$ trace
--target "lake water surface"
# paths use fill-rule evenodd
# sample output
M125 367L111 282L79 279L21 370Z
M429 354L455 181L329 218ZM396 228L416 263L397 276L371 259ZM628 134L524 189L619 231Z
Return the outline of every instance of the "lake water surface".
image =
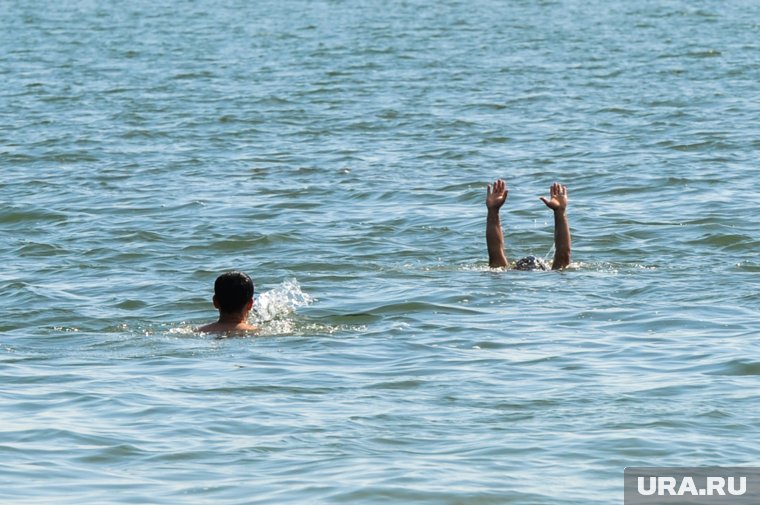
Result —
M325 0L30 1L0 0L0 262L0 502L11 505L156 504L620 504L625 466L760 466L760 272L758 206L760 141L760 3L755 1ZM552 215L538 199L556 179L569 186L574 265L565 272L490 271L485 248L485 185L499 176L509 181L510 195L502 214L509 257L552 255ZM212 287L217 274L235 267L254 277L260 337L220 339L193 333L192 326L213 320Z

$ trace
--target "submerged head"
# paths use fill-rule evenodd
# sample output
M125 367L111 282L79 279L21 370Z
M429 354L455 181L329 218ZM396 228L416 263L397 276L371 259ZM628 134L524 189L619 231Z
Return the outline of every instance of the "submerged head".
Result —
M542 270L544 271L549 270L548 265L541 259L531 255L521 259L515 263L515 269L518 270L530 271L533 270Z
M247 274L237 271L230 271L219 276L215 281L213 302L215 306L223 313L237 313L247 309L249 311L253 303L254 285L252 280Z

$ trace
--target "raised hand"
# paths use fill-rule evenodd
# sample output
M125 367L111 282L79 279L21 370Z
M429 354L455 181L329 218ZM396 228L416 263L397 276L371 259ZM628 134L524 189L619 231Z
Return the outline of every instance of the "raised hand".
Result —
M554 220L555 224L554 229L555 253L552 268L554 270L560 270L565 268L570 264L571 252L571 235L567 215L565 211L568 203L567 187L558 183L553 183L550 189L550 199L548 200L544 197L540 197L547 207L554 211Z
M558 183L553 183L550 189L550 198L548 201L544 196L540 197L540 200L551 209L555 211L562 210L562 211L566 209L568 202L568 196L567 187Z
M503 233L500 222L499 211L500 207L504 204L507 198L508 192L504 180L498 179L493 184L489 184L487 188L486 205L488 209L486 223L486 239L489 257L489 265L494 268L502 268L508 266L504 245Z
M494 182L493 185L489 184L487 188L486 205L489 210L498 210L506 201L508 194L508 190L504 181L500 179Z

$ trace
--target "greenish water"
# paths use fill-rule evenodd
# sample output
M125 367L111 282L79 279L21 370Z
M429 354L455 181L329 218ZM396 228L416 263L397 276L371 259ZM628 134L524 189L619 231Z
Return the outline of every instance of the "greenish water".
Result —
M753 1L391 1L133 2L0 0L0 196L0 382L0 498L3 504L271 504L300 503L560 504L621 503L625 466L757 466L760 291L757 215L760 5ZM552 217L538 199L555 179L569 185L574 264L567 272L489 271L484 241L485 184L497 177L507 178L511 192L503 214L509 256L551 256ZM261 338L219 340L191 333L192 326L215 318L210 299L215 275L232 267L249 272L257 284L255 321L263 327Z

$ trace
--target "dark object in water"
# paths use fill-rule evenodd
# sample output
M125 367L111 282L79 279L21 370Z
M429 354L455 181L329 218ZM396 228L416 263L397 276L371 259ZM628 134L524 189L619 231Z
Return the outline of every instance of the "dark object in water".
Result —
M517 270L531 271L532 270L541 270L545 271L549 270L548 265L541 259L531 255L528 256L517 261L514 268Z

